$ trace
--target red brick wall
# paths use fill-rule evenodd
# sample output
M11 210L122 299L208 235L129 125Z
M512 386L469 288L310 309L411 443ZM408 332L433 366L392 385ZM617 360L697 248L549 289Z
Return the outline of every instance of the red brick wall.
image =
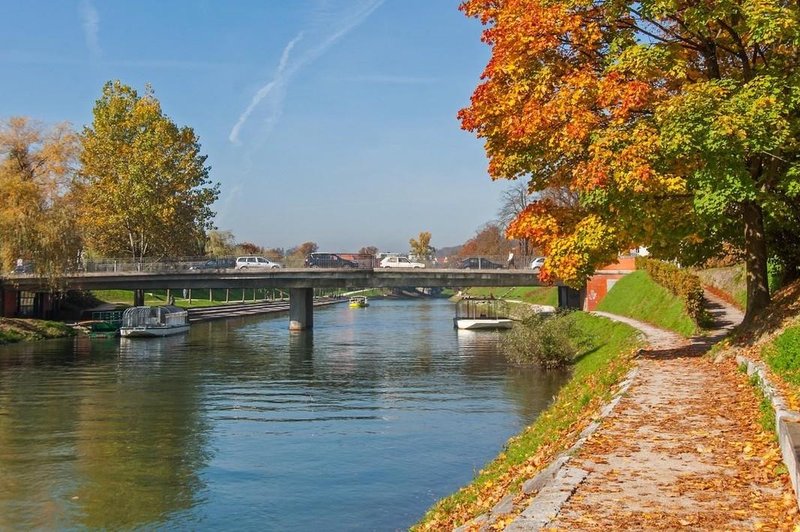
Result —
M598 269L595 275L588 280L586 290L586 297L584 303L584 311L594 311L617 280L635 270L635 257L620 257L617 262Z
M597 271L618 271L631 272L636 270L635 261L635 257L629 256L619 257L617 262L607 265L598 269Z

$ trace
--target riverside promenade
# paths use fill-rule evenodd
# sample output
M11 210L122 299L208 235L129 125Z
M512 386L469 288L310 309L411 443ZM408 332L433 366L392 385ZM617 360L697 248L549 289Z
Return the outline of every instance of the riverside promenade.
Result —
M602 313L597 314L633 325L645 335L650 347L642 352L629 387L616 405L600 422L598 427L543 488L530 499L513 501L520 511L505 530L759 530L797 530L798 521L797 503L773 433L764 431L754 389L730 357L715 361L703 354L743 319L740 312L709 294L717 327L707 335L689 339L628 318Z

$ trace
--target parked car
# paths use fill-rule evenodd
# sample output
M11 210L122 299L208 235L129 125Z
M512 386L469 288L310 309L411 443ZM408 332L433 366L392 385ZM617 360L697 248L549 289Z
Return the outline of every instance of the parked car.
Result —
M335 253L314 252L307 256L305 260L305 266L312 268L358 268L358 263L344 258Z
M481 257L470 257L470 258L463 259L459 265L459 268L464 269L501 269L504 267L502 265Z
M545 261L545 257L535 257L531 262L529 267L533 270L533 272L538 274Z
M211 259L201 264L190 267L190 270L222 269L232 268L236 268L236 263L235 259L229 258L221 258L219 259Z
M18 262L12 272L18 274L29 273L33 273L33 262Z
M398 256L388 256L383 258L379 264L380 268L425 268L425 263L413 262L406 257Z
M260 256L244 256L236 258L235 269L261 268L274 269L282 268L282 265Z

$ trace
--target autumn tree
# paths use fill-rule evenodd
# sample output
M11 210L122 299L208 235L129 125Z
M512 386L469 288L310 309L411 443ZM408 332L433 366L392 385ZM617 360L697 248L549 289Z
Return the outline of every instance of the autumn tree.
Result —
M375 246L365 246L360 249L358 253L362 255L370 255L375 256L378 252L378 248Z
M205 231L213 228L211 206L218 196L220 185L210 183L205 155L201 154L198 138L191 127L178 127L162 111L160 104L148 86L142 96L129 86L114 80L105 84L101 98L95 103L93 124L84 128L82 137L81 172L86 181L81 219L88 243L94 250L107 255L126 253L138 262L147 257L190 255L197 254L206 240Z
M691 264L713 255L725 242L739 244L746 253L749 319L769 302L766 262L771 255L796 272L798 258L776 245L781 236L796 234L800 168L798 66L800 59L800 5L783 0L713 2L644 0L504 0L466 0L461 10L488 25L482 39L492 47L492 55L468 108L460 111L461 126L484 139L492 178L524 179L532 192L554 189L570 190L580 198L576 205L564 206L547 199L534 201L509 225L508 234L542 246L549 259L541 277L558 277L579 285L599 265L613 261L619 251L645 244L655 255Z
M420 232L417 239L411 238L409 242L411 254L415 255L420 260L430 260L435 253L435 248L430 245L431 237L431 232Z
M234 255L236 250L235 236L231 230L215 230L213 229L207 232L206 238L205 251L207 255L215 257L222 257Z
M77 266L81 245L81 236L77 226L76 172L79 148L78 136L66 123L49 128L24 117L15 117L0 125L0 260L5 268L9 268L17 259L32 260L37 272L53 276Z
M283 248L264 248L263 251L264 256L270 260L274 262L280 262L285 258L285 253Z
M473 237L463 244L460 251L460 255L464 257L477 256L502 256L505 260L505 256L512 247L512 242L506 239L501 226L497 223L489 222L479 229Z
M306 257L312 253L316 252L318 249L318 244L311 241L307 241L286 251L286 265L290 267L301 267L304 263Z
M236 254L247 255L254 255L260 253L262 249L260 246L251 242L242 242L237 244L235 248Z
M295 255L303 257L303 258L312 253L316 252L318 249L318 244L312 241L308 241L287 250L287 255Z

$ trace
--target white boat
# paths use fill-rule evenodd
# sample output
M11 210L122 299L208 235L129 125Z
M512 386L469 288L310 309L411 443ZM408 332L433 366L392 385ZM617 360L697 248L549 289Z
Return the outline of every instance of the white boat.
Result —
M460 319L456 319L456 328L464 330L495 329L508 329L512 328L513 320L506 318L474 318L472 319L462 318Z
M123 313L120 331L121 337L163 337L183 333L189 330L188 312L182 308L170 305L161 306L139 306L126 309Z
M457 302L454 323L456 328L464 330L497 329L510 329L514 323L508 316L508 305L505 301L492 298L464 298Z

